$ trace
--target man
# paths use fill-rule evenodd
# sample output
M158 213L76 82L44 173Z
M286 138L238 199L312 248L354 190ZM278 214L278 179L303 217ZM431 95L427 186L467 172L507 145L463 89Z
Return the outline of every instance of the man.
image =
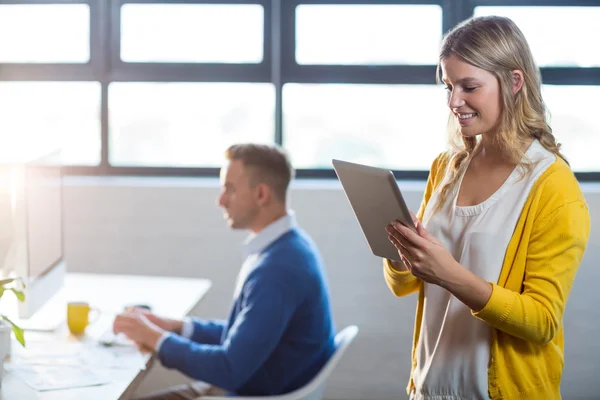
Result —
M286 197L293 170L285 153L279 147L253 144L232 145L226 152L227 163L221 170L221 191L218 202L230 227L234 229L248 229L251 233L245 244L246 259L241 268L234 293L234 302L227 321L205 321L197 319L174 320L160 317L138 309L119 315L114 322L114 333L121 332L140 344L156 351L163 366L176 369L200 382L176 387L152 395L146 399L192 399L206 394L269 395L283 394L301 387L316 375L334 352L334 327L332 321L327 283L318 249L309 236L297 227L293 214L287 210Z

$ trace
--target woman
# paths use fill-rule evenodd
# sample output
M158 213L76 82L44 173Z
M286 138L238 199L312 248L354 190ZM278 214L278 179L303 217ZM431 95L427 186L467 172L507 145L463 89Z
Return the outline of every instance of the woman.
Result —
M448 33L443 41L437 73L448 90L448 105L451 111L448 127L456 148L440 155L433 163L422 204L415 219L417 233L393 221L386 229L403 262L384 260L384 276L394 295L403 296L419 290L413 346L412 371L408 389L412 399L560 399L560 383L564 361L562 319L566 301L586 247L590 229L588 209L578 184L546 121L539 74L524 35L510 19L498 17L479 17L463 22Z

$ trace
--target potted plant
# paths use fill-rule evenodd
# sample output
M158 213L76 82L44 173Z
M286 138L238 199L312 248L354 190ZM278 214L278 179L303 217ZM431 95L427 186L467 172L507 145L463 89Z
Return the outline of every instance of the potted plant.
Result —
M0 314L0 368L2 368L4 358L10 351L11 336L10 335L11 331L13 332L16 338L22 346L25 346L24 332L22 328L13 323L7 316ZM0 279L0 299L6 291L12 291L19 301L24 301L23 283L21 279L17 278Z
M25 346L24 331L3 314L0 314L0 386L2 381L2 377L4 370L4 358L10 353L11 343L11 331L14 333L16 338L22 346ZM21 279L17 278L0 279L0 297L2 297L6 291L12 291L19 301L24 301L23 283Z

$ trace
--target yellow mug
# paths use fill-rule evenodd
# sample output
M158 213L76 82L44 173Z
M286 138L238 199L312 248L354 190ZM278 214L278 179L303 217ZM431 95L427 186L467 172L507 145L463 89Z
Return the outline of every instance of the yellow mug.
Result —
M70 331L75 335L79 335L83 334L87 326L97 320L100 314L100 313L97 309L93 308L86 302L69 302L67 305L67 324ZM95 314L90 321L90 313Z

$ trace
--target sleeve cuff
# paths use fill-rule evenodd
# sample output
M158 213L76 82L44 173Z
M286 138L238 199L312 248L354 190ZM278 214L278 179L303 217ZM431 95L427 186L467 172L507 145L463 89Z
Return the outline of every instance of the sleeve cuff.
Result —
M418 279L418 278L411 274L408 270L404 271L399 271L395 269L389 259L384 259L384 265L386 274L391 278L398 283L408 283Z
M166 332L162 334L162 335L158 340L155 347L155 352L159 353L162 345L172 334L173 333L167 332Z
M193 335L194 331L194 325L191 318L190 317L186 317L183 319L183 323L181 331L181 336L188 339L191 339Z
M486 305L479 311L472 311L472 315L484 321L494 325L501 323L507 319L515 303L515 292L509 290L492 283L492 293Z

